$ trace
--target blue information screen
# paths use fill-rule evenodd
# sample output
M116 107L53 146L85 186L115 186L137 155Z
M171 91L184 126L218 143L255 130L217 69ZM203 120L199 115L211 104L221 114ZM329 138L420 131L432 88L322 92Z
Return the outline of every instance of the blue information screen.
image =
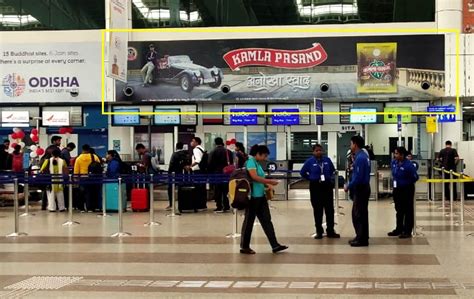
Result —
M257 109L251 109L253 108L245 109L241 108L237 108L235 109L230 109L230 112L235 112L235 114L230 114L230 125L257 125L258 123L258 118L257 114L248 114L249 112L253 112L253 113L257 112Z
M131 114L129 115L113 115L112 120L112 122L114 126L127 126L140 125L140 116L137 114ZM113 108L113 112L128 112L139 113L141 109L137 108Z
M286 126L295 125L299 125L300 121L300 118L298 114L291 114L294 113L298 113L300 109L294 108L285 108L281 109L272 109L272 112L284 113L286 114L278 114L272 115L272 125L282 125Z
M427 112L442 113L440 112L447 113L454 113L455 111L455 107L454 105L450 105L448 106L428 106L427 108ZM456 120L456 115L454 114L437 114L437 120L439 123L448 122L455 122Z

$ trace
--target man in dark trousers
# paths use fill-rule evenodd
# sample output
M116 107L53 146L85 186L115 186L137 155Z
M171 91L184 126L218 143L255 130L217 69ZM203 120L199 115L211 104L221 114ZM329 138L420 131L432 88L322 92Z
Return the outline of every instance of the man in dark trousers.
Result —
M209 158L209 164L208 169L209 173L219 174L223 174L223 169L228 165L233 164L233 155L231 151L226 149L222 138L218 137L214 141L215 145L215 149L210 153ZM224 183L219 183L214 185L214 199L216 203L216 208L213 212L220 213L226 212L230 210L228 195L228 182Z
M364 139L360 136L356 135L351 138L351 151L355 154L355 158L353 166L353 173L350 183L344 187L345 192L351 191L354 197L353 200L352 217L353 225L355 230L356 236L353 240L349 241L349 244L353 247L359 247L368 246L369 232L368 209L368 203L370 195L370 171L371 169L369 157L366 152L362 150L364 146Z
M184 167L191 165L191 159L188 151L183 149L184 146L182 142L176 142L176 151L172 154L169 165L168 172L170 176L173 172L177 175L183 174ZM168 184L168 188L169 206L165 210L172 210L172 184Z
M459 160L459 156L456 149L452 148L452 142L448 140L445 143L445 148L440 151L438 158L441 162L446 171L450 171L451 170L456 171L456 166ZM445 183L445 199L448 200L450 199L450 183ZM457 187L455 182L453 185L453 200L457 200ZM450 179L450 173L444 173L444 179Z
M316 234L315 239L322 239L324 230L322 225L323 217L323 209L325 213L327 226L326 231L328 238L340 238L340 235L335 232L334 227L334 215L333 192L334 187L333 182L335 168L330 158L326 156L323 156L323 147L319 144L313 145L313 156L305 162L300 172L302 177L310 181L310 194L316 229Z
M418 179L418 175L412 162L406 158L407 154L407 150L403 147L397 147L394 153L395 158L391 163L393 182L393 196L396 212L396 227L393 231L388 233L388 236L398 236L401 238L411 238L414 224L414 205L415 183Z

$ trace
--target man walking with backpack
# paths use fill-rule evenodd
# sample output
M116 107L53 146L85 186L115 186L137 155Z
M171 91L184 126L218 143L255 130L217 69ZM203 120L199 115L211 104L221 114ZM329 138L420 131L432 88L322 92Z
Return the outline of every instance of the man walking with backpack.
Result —
M222 138L218 137L219 138L215 138L215 149L210 153L209 158L209 173L219 174L223 174L226 167L233 165L233 155L231 151L225 148L224 143ZM224 213L230 210L229 200L227 196L228 194L228 183L218 183L214 185L214 199L216 203L216 208L213 212L220 213Z

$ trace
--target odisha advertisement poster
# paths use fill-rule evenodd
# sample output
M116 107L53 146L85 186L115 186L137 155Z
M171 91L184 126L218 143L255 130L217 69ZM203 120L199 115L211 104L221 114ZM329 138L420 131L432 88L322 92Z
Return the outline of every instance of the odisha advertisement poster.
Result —
M425 98L444 95L444 50L444 35L418 35L412 36L318 37L302 38L245 39L165 41L156 41L130 42L128 49L128 65L127 82L116 82L116 102L168 102L235 101L239 102L309 100L316 98L333 98L362 99L367 97L367 93L393 97L410 97ZM431 90L422 90L417 78L434 78ZM323 82L329 86L328 91L320 88ZM429 54L424 50L430 48Z
M357 43L358 74L357 91L359 93L397 93L396 65L396 57L397 43Z

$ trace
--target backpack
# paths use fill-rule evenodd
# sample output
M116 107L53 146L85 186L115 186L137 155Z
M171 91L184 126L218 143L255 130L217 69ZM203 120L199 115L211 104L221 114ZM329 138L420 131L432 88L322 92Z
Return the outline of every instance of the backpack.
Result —
M198 148L203 154L201 160L198 164L200 171L205 172L207 172L208 168L208 159L209 159L207 151L203 150L202 148L198 147Z
M227 175L229 175L233 173L236 169L236 168L233 162L229 157L230 154L233 154L228 150L226 150L226 154L227 164L223 169L223 173Z
M91 155L92 162L89 164L88 169L89 174L102 174L103 172L102 164L99 162L95 160L95 156L93 154L89 154Z
M229 191L228 196L232 207L236 209L241 210L246 209L249 203L249 199L251 190L251 179L246 168L239 168L234 170L230 176L229 181Z
M154 172L158 172L160 170L159 163L158 155L155 154L154 156L150 156L151 166L152 167Z
M183 151L178 152L178 156L179 160L177 164L176 174L177 173L182 173L185 167L186 166L191 165L191 160L188 152L183 150Z
M132 173L132 169L131 165L128 164L122 161L121 160L119 168L120 170L119 169L120 174L130 174Z

